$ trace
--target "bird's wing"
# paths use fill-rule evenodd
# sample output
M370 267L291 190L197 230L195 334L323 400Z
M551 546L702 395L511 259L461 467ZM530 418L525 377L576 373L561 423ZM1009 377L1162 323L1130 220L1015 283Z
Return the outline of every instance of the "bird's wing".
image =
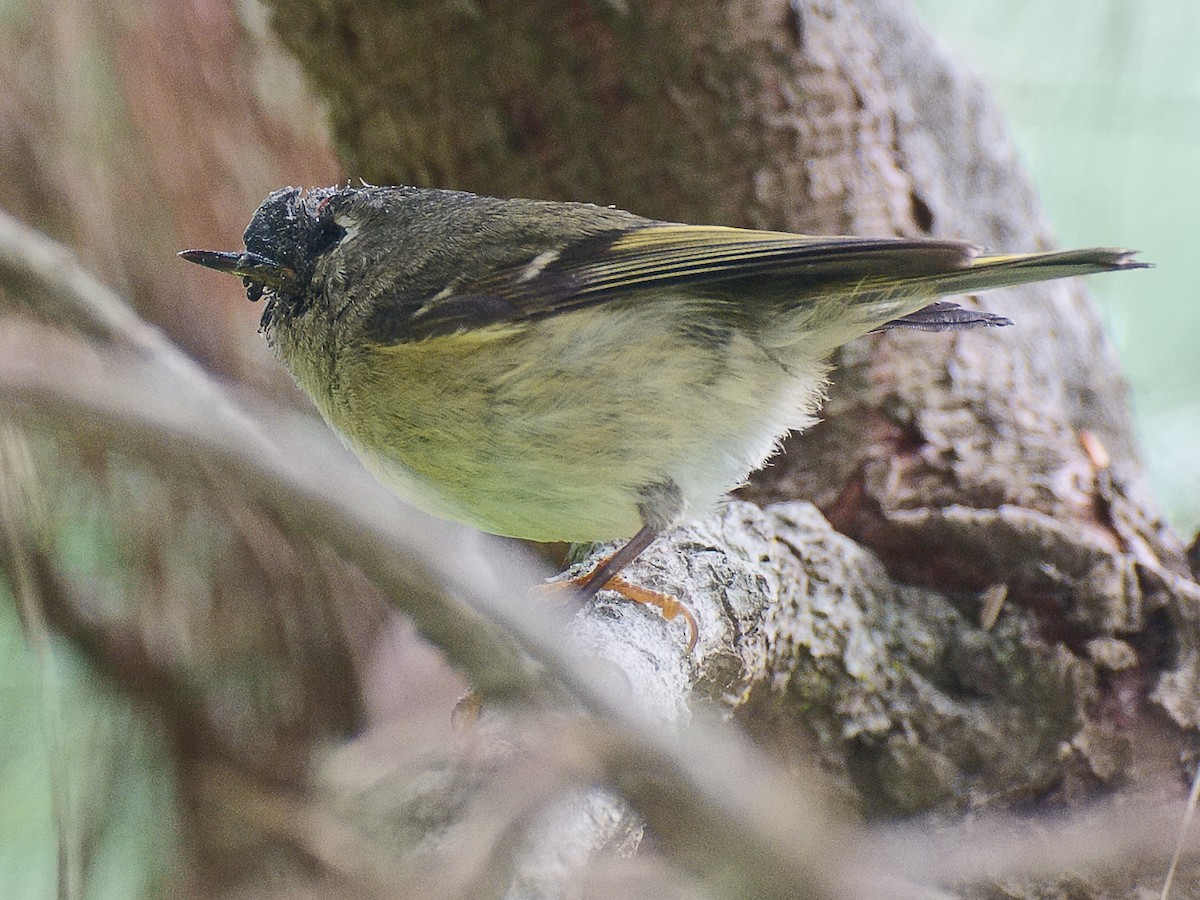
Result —
M371 329L382 342L411 342L502 323L529 321L657 287L700 284L782 276L795 279L795 300L802 301L807 289L834 282L857 283L926 277L969 268L978 251L973 245L958 241L891 238L819 237L725 227L654 224L606 232L564 244L478 278L460 280L414 309L391 313L381 308Z

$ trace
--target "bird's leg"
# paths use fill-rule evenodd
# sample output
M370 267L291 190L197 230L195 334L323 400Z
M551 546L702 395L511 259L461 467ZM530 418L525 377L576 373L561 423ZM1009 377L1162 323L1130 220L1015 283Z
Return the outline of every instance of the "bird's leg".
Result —
M602 589L613 590L630 601L656 607L668 622L681 615L687 624L689 632L688 654L695 648L698 638L698 624L692 610L672 596L632 583L617 575L623 568L635 559L651 544L661 531L660 527L647 524L634 537L615 552L601 561L589 572L575 578L569 582L586 597L590 597Z
M588 573L572 581L577 589L586 596L590 597L603 587L626 566L639 556L658 536L660 529L655 526L646 524L629 541L612 554L604 559Z
M632 583L619 576L612 576L602 588L618 593L624 598L633 602L656 607L664 619L670 621L681 615L688 627L689 637L686 653L690 654L694 650L698 640L698 623L693 612L684 604L673 596Z

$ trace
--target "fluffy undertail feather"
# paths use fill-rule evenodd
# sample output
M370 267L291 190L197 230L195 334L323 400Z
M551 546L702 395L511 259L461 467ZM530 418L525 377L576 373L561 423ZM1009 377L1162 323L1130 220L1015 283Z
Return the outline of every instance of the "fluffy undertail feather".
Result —
M1006 317L984 311L964 308L950 301L941 300L933 303L918 311L886 323L875 330L875 333L901 329L934 332L968 328L1011 325L1013 321Z

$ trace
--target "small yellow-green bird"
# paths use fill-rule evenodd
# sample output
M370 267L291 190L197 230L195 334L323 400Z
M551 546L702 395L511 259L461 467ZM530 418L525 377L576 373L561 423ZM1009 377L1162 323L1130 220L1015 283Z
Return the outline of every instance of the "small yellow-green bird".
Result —
M260 205L244 234L246 252L182 251L186 260L243 277L250 300L266 299L260 326L269 344L330 424L380 480L421 509L498 534L540 541L629 541L578 583L586 594L600 589L670 525L706 512L773 454L785 434L809 426L822 400L832 350L868 332L900 328L936 331L1010 324L1008 319L937 299L950 295L1084 274L1143 267L1128 250L1100 249L990 256L968 243L950 240L813 236L655 221L616 209L585 204L490 198L447 190L364 186L274 192Z

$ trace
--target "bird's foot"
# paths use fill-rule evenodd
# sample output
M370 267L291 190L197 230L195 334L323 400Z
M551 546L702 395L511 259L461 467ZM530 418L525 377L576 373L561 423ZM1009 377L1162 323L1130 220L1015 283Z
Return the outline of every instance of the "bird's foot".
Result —
M698 622L690 608L673 596L632 583L617 575L613 575L599 588L614 591L624 598L633 602L657 608L665 620L671 621L681 616L688 628L689 636L686 652L690 654L696 647L698 640ZM567 587L586 590L596 569L606 564L607 560L602 560L597 567L584 574L565 581L545 585L547 595L554 596Z

